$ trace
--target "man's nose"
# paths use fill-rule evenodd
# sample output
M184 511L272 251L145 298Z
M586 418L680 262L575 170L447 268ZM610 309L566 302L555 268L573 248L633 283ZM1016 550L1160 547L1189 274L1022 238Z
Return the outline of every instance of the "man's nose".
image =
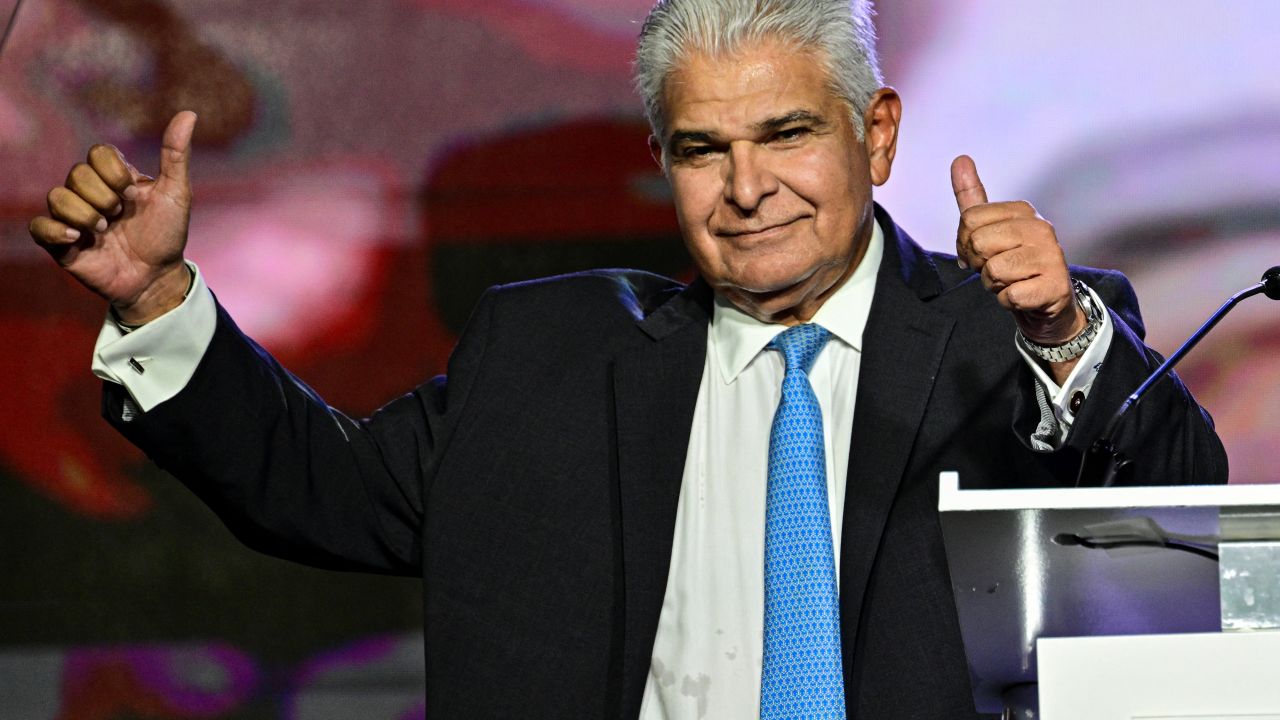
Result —
M754 212L765 197L778 191L778 181L769 168L764 155L767 151L754 142L739 141L730 144L727 160L725 164L724 195L726 201L736 206L746 213Z

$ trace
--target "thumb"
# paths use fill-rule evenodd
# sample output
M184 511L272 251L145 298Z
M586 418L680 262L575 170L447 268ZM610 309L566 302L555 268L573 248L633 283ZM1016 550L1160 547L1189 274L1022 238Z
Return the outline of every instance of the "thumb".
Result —
M988 203L985 189L978 175L974 161L968 155L961 155L955 159L951 165L951 181L959 211L963 213L967 209L976 205Z
M185 194L189 188L189 164L191 152L191 142L197 118L196 113L189 111L182 111L175 115L168 125L163 136L158 183L162 191L169 190Z

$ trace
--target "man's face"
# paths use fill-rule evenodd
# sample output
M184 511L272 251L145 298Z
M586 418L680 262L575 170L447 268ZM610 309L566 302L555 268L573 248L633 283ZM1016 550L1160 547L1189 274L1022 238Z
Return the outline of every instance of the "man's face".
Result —
M794 324L808 320L827 297L852 273L870 237L872 219L871 186L887 180L899 113L896 93L886 89L877 94L867 115L867 143L858 142L847 105L829 91L825 70L808 54L785 44L765 42L720 59L694 54L665 80L664 99L668 137L654 147L662 156L674 194L676 210L686 244L701 273L714 289L746 312L764 321Z

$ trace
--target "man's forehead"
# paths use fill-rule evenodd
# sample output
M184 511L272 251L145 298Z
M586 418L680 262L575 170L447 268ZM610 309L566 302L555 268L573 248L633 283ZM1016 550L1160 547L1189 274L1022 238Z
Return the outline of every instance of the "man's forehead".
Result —
M667 125L671 132L749 131L767 129L783 118L817 120L825 119L837 101L831 91L825 68L808 53L769 46L736 52L725 57L711 57L700 54L688 57L668 78L664 88Z

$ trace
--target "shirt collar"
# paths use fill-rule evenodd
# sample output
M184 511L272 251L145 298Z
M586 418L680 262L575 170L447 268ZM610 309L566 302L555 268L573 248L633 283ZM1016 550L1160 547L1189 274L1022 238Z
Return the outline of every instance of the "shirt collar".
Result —
M873 221L872 235L864 256L852 276L827 299L811 320L827 329L837 338L858 352L862 350L862 338L874 292L876 276L883 254L884 236L878 221ZM709 342L715 346L723 381L727 384L732 382L785 326L762 322L745 313L717 293L715 297Z

